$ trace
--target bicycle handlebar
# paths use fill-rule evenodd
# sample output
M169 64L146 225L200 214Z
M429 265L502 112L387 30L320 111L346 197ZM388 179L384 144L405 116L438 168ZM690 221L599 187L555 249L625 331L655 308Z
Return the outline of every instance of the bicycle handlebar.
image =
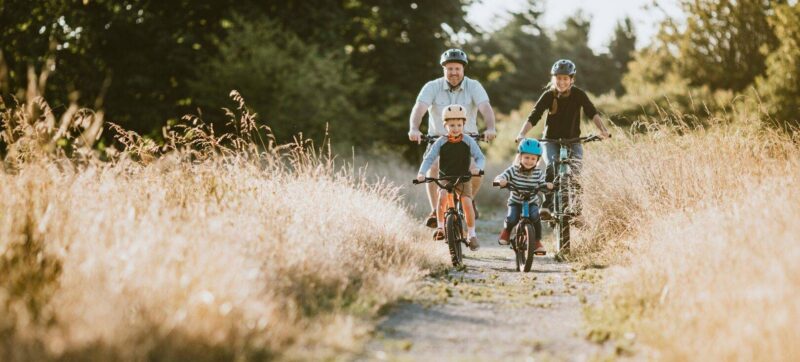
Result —
M445 176L437 178L430 177L426 177L425 180L421 181L414 179L412 181L413 184L418 184L434 182L441 187L445 187L439 181L451 181L460 182L468 180L473 177L480 176L484 175L484 170L480 170L477 176L472 174L459 176Z
M427 135L421 135L420 137L421 141L429 143L433 143L441 137L443 137L444 136L433 135L435 136ZM478 141L482 141L487 142L485 134L483 133L472 134L464 133L464 134L468 135Z
M512 191L520 192L524 192L535 193L541 191L547 192L552 190L548 188L546 184L537 187L533 189L526 189L518 187L508 182L505 186L500 186L499 182L493 182L491 186L508 189ZM553 189L557 188L557 183L553 183Z
M572 138L566 139L562 138L556 139L552 139L544 138L538 140L541 142L546 142L567 145L578 143L585 143L597 141L601 141L603 139L599 136L595 135L590 135L583 137ZM611 136L609 134L609 139Z

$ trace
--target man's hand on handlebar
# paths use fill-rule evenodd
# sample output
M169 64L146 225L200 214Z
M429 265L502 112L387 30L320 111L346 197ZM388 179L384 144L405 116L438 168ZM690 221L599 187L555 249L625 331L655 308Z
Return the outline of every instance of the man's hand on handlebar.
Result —
M421 143L422 141L422 134L419 130L415 129L411 129L408 134L409 136L409 140L413 142Z
M473 176L477 176L482 174L481 170L476 167L472 166L471 168L470 166L470 172Z
M484 138L487 142L491 141L496 138L497 134L495 129L488 129L483 132L483 136Z

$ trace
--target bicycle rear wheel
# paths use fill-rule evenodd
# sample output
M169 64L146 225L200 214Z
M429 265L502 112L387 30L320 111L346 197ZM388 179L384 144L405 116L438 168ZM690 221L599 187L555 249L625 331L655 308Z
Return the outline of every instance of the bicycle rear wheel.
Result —
M569 208L571 196L570 191L570 179L566 178L559 183L559 189L554 201L555 209L555 218L554 233L556 238L557 250L557 258L569 253L570 235L570 221L571 217Z
M446 216L445 225L445 232L453 266L461 266L463 257L462 252L461 240L463 239L460 221L457 216L452 214Z

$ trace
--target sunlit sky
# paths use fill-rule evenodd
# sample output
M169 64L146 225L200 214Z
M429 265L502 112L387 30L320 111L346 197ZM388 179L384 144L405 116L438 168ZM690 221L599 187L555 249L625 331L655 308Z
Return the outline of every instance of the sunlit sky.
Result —
M648 44L657 31L659 22L664 18L666 13L674 17L682 16L676 0L540 0L544 7L544 13L541 19L544 29L551 33L561 27L566 18L582 10L592 22L589 37L589 45L596 51L606 51L617 22L627 16L631 16L637 36L637 47L641 48ZM486 30L492 30L500 27L507 22L507 12L521 9L528 4L528 0L483 0L469 7L467 18L473 25ZM658 3L658 8L654 7L654 3Z

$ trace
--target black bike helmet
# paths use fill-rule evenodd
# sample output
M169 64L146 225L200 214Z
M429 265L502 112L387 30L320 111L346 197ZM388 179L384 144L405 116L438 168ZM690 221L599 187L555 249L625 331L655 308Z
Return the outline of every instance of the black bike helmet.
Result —
M466 53L460 49L447 49L441 56L440 59L440 63L443 67L446 63L453 62L458 62L466 66L468 63L468 59Z
M551 75L555 76L556 75L565 75L574 76L576 73L576 68L575 64L571 61L566 59L557 60L553 65L551 69Z

